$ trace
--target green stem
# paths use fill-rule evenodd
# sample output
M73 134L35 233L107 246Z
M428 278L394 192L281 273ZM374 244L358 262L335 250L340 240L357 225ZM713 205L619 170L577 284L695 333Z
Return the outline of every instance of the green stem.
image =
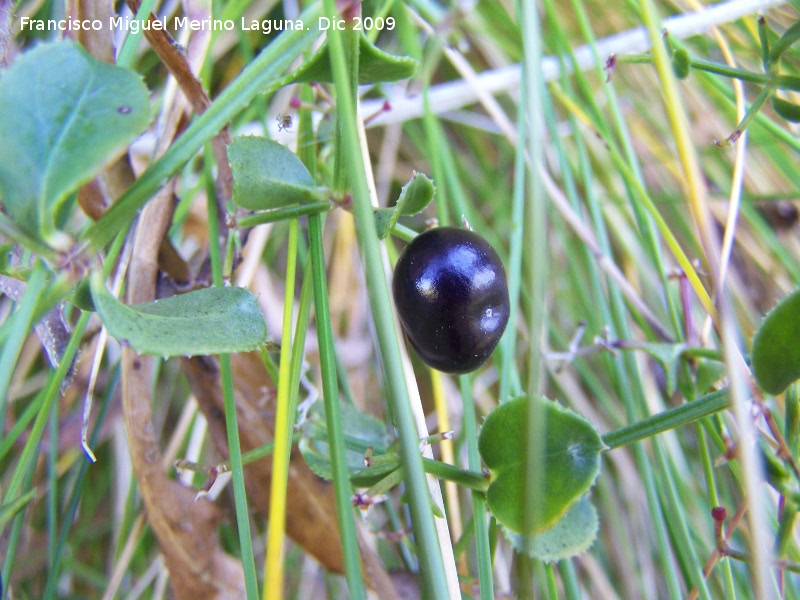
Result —
M544 140L544 88L541 69L542 51L542 32L538 8L534 3L522 1L516 6L523 34L523 52L522 85L525 89L526 105L526 135L517 143L524 144L529 157L526 181L527 199L524 224L525 237L529 242L527 248L527 282L530 290L530 306L526 322L531 343L528 355L528 376L527 389L530 409L527 416L527 434L524 442L526 455L522 502L525 507L523 522L526 529L534 522L543 505L543 462L541 458L544 452L543 407L533 400L538 397L542 387L543 373L542 343L546 316L545 298L548 287L547 205L542 176ZM522 580L519 592L522 597L528 593ZM520 557L520 565L525 565L528 559Z
M327 201L319 201L299 206L294 206L260 212L237 219L237 226L244 229L266 223L270 223L310 215L317 215L331 210L335 206Z
M0 432L5 429L5 416L7 412L8 392L15 365L21 352L28 333L33 326L37 305L41 300L41 296L46 284L46 271L42 263L38 262L29 279L22 297L17 304L18 308L12 317L6 321L3 328L8 330L7 340L0 353Z
M444 563L439 545L427 484L418 447L418 436L410 405L410 401L388 287L382 261L363 164L363 158L357 132L355 100L350 82L355 73L348 73L347 56L344 43L357 39L358 32L331 30L329 34L329 47L334 78L343 149L347 159L342 166L347 172L352 189L353 207L357 237L364 267L366 284L383 366L389 404L398 430L410 512L419 554L419 565L425 598L446 598L450 596L444 573ZM336 14L335 0L324 0L326 13L331 16Z
M323 247L321 217L317 214L310 216L308 222L315 303L316 324L322 379L323 396L332 466L336 509L345 564L345 573L350 599L366 598L366 592L363 581L351 498L352 490L349 479L338 389L337 375L329 307Z
M490 600L494 597L491 550L487 522L486 500L483 494L474 491L471 495L473 507L472 524L474 530L479 583L481 600ZM471 471L481 471L481 459L478 446L477 433L478 429L476 420L474 400L471 391L469 375L462 375L459 379L460 388L463 405L463 420L462 425L464 430L467 449L468 466Z
M215 285L222 285L223 281L223 270L219 242L220 229L219 224L216 197L214 172L211 158L213 154L210 144L207 143L204 154L207 158L204 162L205 187L207 200L206 205L208 227L209 251L209 255L212 273L212 280Z
M281 351L279 365L280 371L278 384L277 407L275 417L275 447L271 477L269 517L270 526L268 534L264 582L264 598L283 598L285 521L286 515L286 491L288 486L289 466L291 447L291 431L293 422L291 393L292 319L296 271L298 236L298 222L294 218L290 223L287 256L281 340Z
M48 537L48 570L53 571L58 559L58 547L57 543L58 537L58 494L59 490L58 481L58 452L59 430L59 404L55 403L51 412L48 429L49 443L47 459L48 483L46 510L46 518Z
M767 75L729 66L715 62L694 58L690 58L690 68L744 81L749 83L762 84L770 83L771 77ZM617 64L653 64L654 60L652 54L640 54L638 55L627 55L617 57Z
M748 109L747 112L742 120L737 126L736 132L729 137L732 138L738 139L742 132L746 130L750 123L756 116L759 112L761 108L766 102L770 96L774 91L772 84L764 87Z
M8 217L4 214L0 214L0 232L4 237L14 241L26 249L34 253L51 263L57 261L58 253L35 237L23 231Z
M629 425L603 435L603 441L609 450L629 444L681 426L695 422L705 417L727 409L729 404L727 389L714 392L696 400L662 412Z
M127 68L133 68L136 49L143 35L143 24L147 21L156 1L154 0L143 0L140 5L135 16L135 20L138 27L129 27L128 32L124 40L116 61L116 65Z
M392 235L404 241L409 242L417 236L417 232L404 225L397 223L392 230Z
M544 565L546 580L547 590L547 594L550 599L556 600L559 598L553 563L547 563Z
M258 596L258 586L250 528L249 516L243 470L243 465L236 411L236 403L234 395L231 361L229 354L219 355L220 370L226 426L231 468L236 518L240 544L240 549L245 578L246 593L248 600L256 600Z
M452 481L466 488L479 492L487 492L489 485L489 479L481 473L470 470L461 469L450 464L427 458L423 458L423 465L425 472L432 474L439 478Z
M245 587L248 600L258 599L258 583L252 541L244 478L242 457L234 393L231 359L229 354L221 354L219 358L220 376L223 398L227 437L234 495L234 503L245 581ZM214 195L212 193L207 196L207 205L209 236L209 247L212 269L212 280L215 286L223 285L223 268L218 241L219 237L219 226ZM229 229L229 236L235 235L235 231Z

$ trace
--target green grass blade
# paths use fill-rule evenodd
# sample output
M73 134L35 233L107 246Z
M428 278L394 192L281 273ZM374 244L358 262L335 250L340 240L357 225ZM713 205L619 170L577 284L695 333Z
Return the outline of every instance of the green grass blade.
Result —
M446 598L450 595L444 575L444 566L419 449L416 428L411 414L409 394L404 375L389 293L380 253L357 133L356 112L350 84L345 46L348 35L352 38L352 32L331 31L329 40L343 145L348 158L346 168L353 195L353 212L356 222L357 237L365 270L366 284L374 319L392 412L399 432L402 459L415 538L419 551L420 571L422 575L424 593L430 598ZM326 0L325 5L327 14L335 14L335 2Z
M347 466L342 428L333 340L328 301L327 283L325 276L325 263L322 244L322 228L320 215L313 215L308 220L312 269L313 275L317 337L320 351L320 366L322 374L323 395L333 470L333 477L336 500L336 509L344 557L345 571L350 597L355 599L366 598L366 593L363 581L351 499L352 493Z

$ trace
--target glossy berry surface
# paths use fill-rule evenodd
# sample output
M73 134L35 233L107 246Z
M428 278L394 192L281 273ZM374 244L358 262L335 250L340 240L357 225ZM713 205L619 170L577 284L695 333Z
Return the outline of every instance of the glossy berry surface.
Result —
M442 227L425 231L412 240L399 256L393 277L393 293L401 324L410 342L424 362L431 367L447 373L467 373L477 368L487 360L496 346L507 324L509 315L509 296L505 270L497 253L483 238L471 231L452 227Z

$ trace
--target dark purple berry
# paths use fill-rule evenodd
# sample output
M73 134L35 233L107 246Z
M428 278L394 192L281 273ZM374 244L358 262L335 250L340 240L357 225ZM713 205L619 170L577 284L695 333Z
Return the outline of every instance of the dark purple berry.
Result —
M452 227L442 227L425 231L412 240L399 256L393 278L393 293L401 324L410 342L425 363L434 368L447 373L465 373L475 370L487 360L496 346L507 324L509 316L509 297L505 271L498 254L483 238L471 231Z

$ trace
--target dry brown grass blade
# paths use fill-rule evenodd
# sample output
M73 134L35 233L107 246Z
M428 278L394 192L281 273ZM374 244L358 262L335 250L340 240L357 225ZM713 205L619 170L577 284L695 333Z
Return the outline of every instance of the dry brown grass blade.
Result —
M241 565L226 555L219 547L216 532L222 512L212 503L205 501L195 502L193 492L168 478L162 469L161 455L152 423L150 388L154 358L137 355L127 347L122 356L123 390L123 409L133 467L147 512L148 521L159 543L176 597L184 599L242 597L244 593L244 580Z
M286 530L290 537L329 570L339 573L343 573L343 560L332 484L321 479L309 469L296 449L291 457L287 498L288 508ZM276 391L264 368L258 353L232 355L232 367L242 453L246 452L273 441ZM201 410L208 421L210 434L219 452L227 458L228 450L223 401L217 364L209 358L196 357L183 360L184 369ZM249 502L264 516L268 516L272 460L267 458L246 465L244 473ZM376 591L381 599L397 598L396 592L378 557L360 535L362 563L367 585Z

